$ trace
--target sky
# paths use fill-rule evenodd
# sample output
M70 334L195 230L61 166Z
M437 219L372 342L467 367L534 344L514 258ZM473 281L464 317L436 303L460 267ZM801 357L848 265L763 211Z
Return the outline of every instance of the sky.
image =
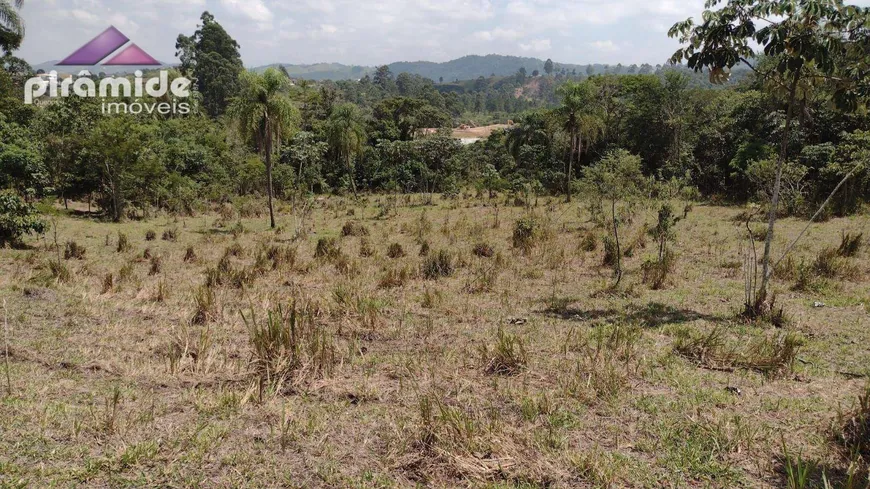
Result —
M112 24L153 57L168 63L176 62L174 44L179 33L192 34L203 11L208 10L240 44L243 61L248 68L272 63L304 64L326 62L374 66L399 61L445 61L470 54L498 54L550 58L561 63L653 64L664 63L679 45L667 36L667 29L676 22L701 15L704 0L25 0L22 13L28 31L18 55L33 64L62 59ZM870 0L858 0L859 4L870 5Z

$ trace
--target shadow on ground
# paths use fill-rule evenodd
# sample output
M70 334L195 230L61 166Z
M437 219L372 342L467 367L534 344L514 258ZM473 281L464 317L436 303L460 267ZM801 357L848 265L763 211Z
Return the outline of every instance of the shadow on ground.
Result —
M668 305L656 302L651 302L644 305L630 305L620 309L603 309L585 310L569 304L550 306L538 312L551 316L567 320L582 321L603 321L608 323L621 322L628 322L639 323L646 327L656 327L666 324L678 324L701 320L718 323L730 322L731 318L702 313L688 309L681 309Z

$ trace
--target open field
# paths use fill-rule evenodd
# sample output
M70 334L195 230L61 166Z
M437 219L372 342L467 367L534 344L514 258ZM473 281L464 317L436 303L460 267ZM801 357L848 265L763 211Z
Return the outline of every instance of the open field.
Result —
M812 264L824 249L839 247L843 231L859 233L870 227L867 216L831 220L812 227L775 284L788 320L783 327L738 320L743 298L741 209L698 205L677 225L676 268L664 290L642 284L641 264L656 251L643 226L655 223L655 209L638 209L621 235L630 250L621 292L607 292L612 270L602 266L604 228L595 224L586 205L543 199L531 210L494 200L464 198L423 206L421 196L366 197L361 204L335 197L316 201L309 218L298 218L279 205L279 230L270 232L267 219L232 210L186 218L165 216L119 224L62 215L44 239L29 239L29 250L0 250L0 296L7 302L10 394L0 396L0 487L488 487L786 487L785 452L813 462L832 479L840 480L850 465L837 446L838 412L850 410L863 389L870 358L866 249L838 261L840 272L825 280L795 271L801 259ZM292 334L302 346L271 357L262 342L256 355L251 330L263 336L269 310L292 310L298 313ZM526 252L512 245L513 224L532 213L538 229ZM806 222L785 218L777 226L776 249L781 251ZM63 258L69 240L86 249L82 257ZM298 227L316 231L293 240Z

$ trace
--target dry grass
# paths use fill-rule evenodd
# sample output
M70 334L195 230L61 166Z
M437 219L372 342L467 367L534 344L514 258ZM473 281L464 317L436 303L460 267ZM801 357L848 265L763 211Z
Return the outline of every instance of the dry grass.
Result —
M639 240L658 207L639 207L619 231L634 252L624 260L623 292L602 294L611 272L602 265L607 229L593 228L588 203L541 198L537 209L502 204L514 199L439 198L407 195L314 200L302 226L286 204L278 203L279 231L270 230L259 201L250 198L196 217L164 216L118 224L68 216L58 218L58 246L33 238L24 250L0 250L0 293L8 304L9 376L13 394L0 399L0 487L264 487L365 488L784 487L787 483L782 467L783 445L815 466L810 487L820 487L821 471L839 488L852 467L867 467L848 453L863 449L866 396L855 406L870 363L865 250L854 238L870 221L862 216L816 224L775 276L777 303L792 318L782 329L737 319L743 298L742 251L747 235L733 208L697 206L681 224L673 251L680 265L668 271L665 289L644 286L644 263L656 258ZM774 247L780 251L806 223L786 218L777 229ZM791 290L801 273L817 278L826 270L823 286ZM66 252L68 241L86 252ZM392 243L404 251L389 259ZM841 229L853 230L845 247Z

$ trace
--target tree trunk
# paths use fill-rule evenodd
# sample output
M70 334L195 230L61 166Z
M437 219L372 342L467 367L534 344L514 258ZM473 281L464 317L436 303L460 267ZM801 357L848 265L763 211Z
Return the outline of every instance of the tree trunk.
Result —
M355 199L358 197L356 188L353 168L351 164L351 154L349 153L347 157L347 164L348 172L352 188L352 190Z
M796 90L800 79L800 68L794 75L790 86L784 133L782 137L780 154L777 163L776 174L770 208L767 233L762 262L762 281L755 299L755 304L750 305L756 313L760 311L767 300L769 284L772 273L771 260L771 251L778 208L783 168L787 159Z
M614 236L616 249L615 263L616 287L620 284L622 278L621 257L621 247L618 232L618 222L616 212L616 201L612 200L612 216Z
M573 163L575 152L577 138L576 134L572 133L571 142L571 150L569 156L568 169L566 181L566 200L568 203L572 202L572 183Z
M274 215L273 200L272 159L272 140L271 131L267 131L266 140L265 160L267 176L267 184L268 204L270 219L270 225L272 229L276 229L276 224Z

